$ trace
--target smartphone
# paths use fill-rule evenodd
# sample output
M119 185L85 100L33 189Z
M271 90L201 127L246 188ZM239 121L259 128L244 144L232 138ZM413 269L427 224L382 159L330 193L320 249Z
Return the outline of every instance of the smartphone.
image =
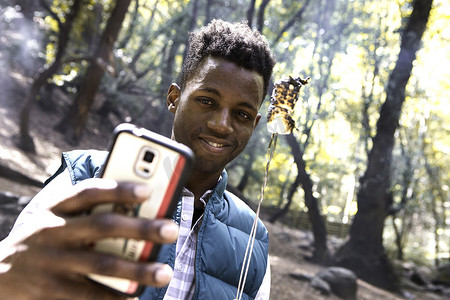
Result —
M168 138L131 124L120 124L114 131L109 146L109 154L101 172L101 177L130 182L143 183L150 185L152 190L152 195L148 200L137 206L126 207L122 205L106 204L95 208L91 213L115 212L137 217L150 219L159 218L171 218L181 195L184 186L190 173L194 158L193 152L188 147ZM94 250L119 256L136 261L152 261L156 259L160 247L152 242L120 238L109 238L94 242ZM144 287L133 281L125 279L94 274L90 274L89 278L126 296L135 297L142 293Z

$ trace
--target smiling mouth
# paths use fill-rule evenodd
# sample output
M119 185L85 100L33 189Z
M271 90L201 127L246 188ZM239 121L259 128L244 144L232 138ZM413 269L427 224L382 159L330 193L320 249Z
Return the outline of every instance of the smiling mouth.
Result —
M215 142L208 139L201 138L201 139L207 146L210 151L218 151L222 152L223 150L229 146L228 144Z
M220 144L208 141L206 141L206 143L213 147L218 148L222 148L226 145L223 144Z

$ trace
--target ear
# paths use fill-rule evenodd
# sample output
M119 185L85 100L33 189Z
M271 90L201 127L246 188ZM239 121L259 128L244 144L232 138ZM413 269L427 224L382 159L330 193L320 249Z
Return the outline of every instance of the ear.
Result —
M175 113L177 105L178 105L179 99L181 95L181 90L179 86L175 83L172 83L167 93L167 97L166 99L168 110L173 113Z
M253 130L254 128L255 130L260 120L261 116L262 115L258 113L255 119Z

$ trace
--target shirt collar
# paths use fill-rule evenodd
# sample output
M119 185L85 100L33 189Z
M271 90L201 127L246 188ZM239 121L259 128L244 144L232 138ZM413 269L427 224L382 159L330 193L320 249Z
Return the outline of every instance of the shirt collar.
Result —
M203 205L205 209L206 205L217 186L217 183L216 186L212 189L205 191L203 195L200 197L200 201L204 204ZM185 196L190 197L194 197L194 195L190 190L185 187L183 189L182 196L185 197ZM218 180L217 182L218 184L222 179L222 175L221 175Z

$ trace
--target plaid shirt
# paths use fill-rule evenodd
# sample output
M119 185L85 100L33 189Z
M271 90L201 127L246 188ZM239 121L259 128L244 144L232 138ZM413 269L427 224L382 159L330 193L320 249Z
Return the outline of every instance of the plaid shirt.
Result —
M164 298L164 300L190 300L193 296L195 288L195 273L194 269L196 250L198 232L202 222L203 214L192 227L192 222L194 210L194 195L189 190L184 189L182 197L182 206L180 222L179 234L176 247L176 257L174 267L174 274L170 282ZM265 276L261 286L256 296L255 300L264 300L269 299L270 289L270 263L268 262ZM205 206L212 192L210 189L200 199Z
M195 283L194 263L195 263L196 248L198 232L203 215L199 219L192 227L192 222L194 210L194 196L189 190L184 189L183 193L182 204L179 233L176 246L176 257L174 265L174 274L170 282L164 298L164 300L169 300L192 299L194 293ZM207 191L200 199L204 206L212 191Z

